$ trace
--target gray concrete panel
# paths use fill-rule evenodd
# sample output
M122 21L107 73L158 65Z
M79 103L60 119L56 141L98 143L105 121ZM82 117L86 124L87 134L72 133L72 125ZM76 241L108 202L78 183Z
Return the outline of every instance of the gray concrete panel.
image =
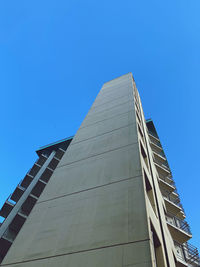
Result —
M65 253L73 253L77 251L96 249L106 246L110 246L147 239L149 238L148 231L143 193L142 177L138 177L129 181L125 181L73 195L37 204L14 243L12 248L8 253L8 261L5 259L4 263L9 262L13 262L22 260L32 260L36 258L45 257ZM22 241L26 239L26 243Z
M125 102L129 100L133 99L133 95L134 94L130 93L125 95L123 93L123 96L115 96L111 98L106 97L106 99L101 100L101 101L97 99L96 100L92 106L91 109L97 109L104 106L110 107L115 104L115 105L118 104L122 104L120 103Z
M130 73L123 75L115 79L109 81L105 83L104 84L102 88L102 92L105 89L110 89L108 88L122 86L127 83L131 83L132 81L132 74Z
M79 129L73 140L73 144L77 142L78 142L92 138L96 136L99 136L103 134L108 133L112 131L117 130L121 128L129 125L135 123L135 117L132 111L125 113L120 115L113 118L98 122L89 126L85 127Z
M111 152L84 160L80 162L57 168L52 176L43 193L39 200L39 202L60 196L94 188L100 186L104 186L110 183L112 183L127 179L141 175L140 159L138 145L136 144L131 146L122 148Z
M107 102L104 104L100 104L97 106L93 108L91 108L89 114L88 112L88 116L91 112L94 115L96 112L99 113L116 107L121 105L125 104L130 101L133 101L133 95L132 98L128 95L125 97L121 97L119 98L114 101L110 101L109 103Z
M126 146L137 143L138 141L137 136L135 133L135 124L133 124L131 128L131 126L124 127L109 133L99 136L92 138L88 140L73 144L73 140L70 146L60 162L59 167L68 164L94 156L114 150L124 146Z
M79 267L77 266L86 267L128 267L132 266L137 267L152 267L151 261L151 257L149 249L149 240L143 241L130 244L124 244L122 245L103 248L88 251L84 251L77 253L57 256L35 261L30 261L22 263L11 265L7 266L20 267L53 267L57 266L62 267Z
M124 103L125 98L129 97L129 100L133 100L133 94L131 90L127 90L126 92L120 92L116 94L117 93L112 94L97 96L97 97L94 103L91 107L91 109L99 107L116 101L121 98L121 101L122 99Z
M124 87L119 90L114 90L107 92L100 92L97 97L94 103L95 105L100 104L99 102L107 101L105 102L109 101L107 100L111 101L115 99L120 97L120 96L122 97L128 95L132 95L133 97L133 90L131 86L131 85Z
M131 102L120 105L114 107L114 108L103 111L100 113L96 112L95 114L92 114L92 112L86 117L81 126L81 127L85 127L86 126L91 125L97 122L102 121L107 119L112 118L127 112L135 110L134 109L134 105L133 101L129 101Z

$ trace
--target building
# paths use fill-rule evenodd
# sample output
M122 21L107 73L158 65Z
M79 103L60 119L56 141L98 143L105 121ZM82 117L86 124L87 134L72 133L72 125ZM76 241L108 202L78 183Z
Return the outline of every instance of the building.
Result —
M198 250L187 242L192 237L189 226L185 220L185 216L167 160L152 120L145 120L139 95L132 74L129 73L104 84L96 99L75 136L42 148L37 151L39 158L2 207L0 213L5 219L0 228L0 244L1 266L26 267L63 266L72 267L151 267L169 267L200 266Z

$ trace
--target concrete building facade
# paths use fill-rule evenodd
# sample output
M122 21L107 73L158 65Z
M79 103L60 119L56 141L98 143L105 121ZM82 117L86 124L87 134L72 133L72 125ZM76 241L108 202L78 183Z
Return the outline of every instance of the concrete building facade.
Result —
M42 148L37 151L39 159L25 177L1 209L0 213L5 219L0 228L0 244L1 266L26 267L64 266L71 267L160 267L169 267L200 266L198 252L196 248L189 244L188 240L192 237L189 226L185 220L185 215L172 176L167 160L152 120L145 120L139 95L132 74L129 73L104 84L96 99L79 129L74 137L56 143Z

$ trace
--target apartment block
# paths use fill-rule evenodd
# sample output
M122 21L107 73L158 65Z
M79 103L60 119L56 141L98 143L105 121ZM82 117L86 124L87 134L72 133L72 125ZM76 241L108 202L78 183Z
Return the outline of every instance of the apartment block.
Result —
M5 219L0 226L0 252L1 266L26 267L56 267L177 267L196 267L200 266L198 250L188 242L192 236L175 184L168 162L153 121L145 119L139 94L132 74L129 73L104 84L88 113L77 132L74 136L43 147L36 151L38 159L6 201L0 211L0 216Z

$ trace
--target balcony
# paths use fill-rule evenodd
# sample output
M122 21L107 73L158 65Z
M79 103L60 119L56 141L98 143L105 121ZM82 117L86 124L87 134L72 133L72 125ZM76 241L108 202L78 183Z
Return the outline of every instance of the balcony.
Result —
M173 180L171 175L167 176L159 176L159 179L164 181L170 185L175 187L175 183L174 180Z
M24 202L21 207L20 212L22 215L27 216L28 216L36 203L38 199L37 197L32 194L30 194Z
M160 145L152 140L153 139L150 139L150 143L152 150L154 150L158 153L163 153L163 149L162 149L161 145Z
M51 161L48 166L50 169L55 170L55 169L57 166L60 160L58 158L54 157Z
M176 191L176 188L172 179L167 177L159 177L159 182L160 186L162 189L171 193L171 192Z
M181 203L180 202L179 195L177 193L168 191L166 190L161 189L162 194L165 201L165 204L167 211L168 212L172 214L177 216L178 218L183 219L185 218L184 210Z
M10 198L10 196L9 196L2 207L0 211L0 216L5 217L3 218L7 218L10 213L15 205L15 204Z
M168 168L168 164L165 156L164 153L160 153L156 152L153 150L154 156L154 158L160 162L161 164L165 164Z
M161 148L162 150L162 147L160 141L156 136L149 132L149 136L151 143L152 143Z
M181 244L182 244L189 240L192 236L190 229L190 228L187 222L176 217L170 214L167 214L166 217L166 221L171 234L173 239L177 242Z
M31 192L31 194L37 197L38 198L40 196L44 189L47 183L40 179L39 179L34 187Z
M65 152L65 150L61 148L59 148L56 152L55 157L59 159L60 160L64 154Z
M148 129L148 133L150 137L158 141L159 143L160 141L156 133L149 130Z
M164 164L160 163L159 161L154 158L154 163L158 173L159 177L171 177L171 172L169 168Z
M30 175L34 177L36 176L36 175L39 171L41 167L42 166L37 163L35 163L28 173Z
M157 154L160 155L160 156L165 158L165 155L162 148L156 145L150 141L152 151Z
M15 239L16 237L16 233L13 231L8 227L4 233L2 237L3 238L8 241L12 243Z
M12 231L16 234L18 234L18 233L26 220L27 216L23 213L20 210L16 215L12 221L9 226L9 229Z
M154 162L157 166L158 164L158 167L163 169L169 173L171 173L170 169L167 164L165 160L165 162L159 159L157 159L159 158L154 156Z
M43 154L42 153L36 163L41 166L44 164L48 157L45 155Z
M14 191L10 198L14 201L17 202L18 202L18 201L21 197L23 194L25 190L26 189L19 184Z
M9 249L12 244L12 243L11 241L6 239L7 238L1 237L0 240L0 264L7 253Z
M195 246L192 245L187 242L187 243L182 244L175 242L174 243L176 251L177 265L177 267L191 266L192 267L199 267L200 265L200 259L199 255L198 250Z
M47 167L41 176L40 179L41 180L47 183L49 180L53 172L53 170L51 168Z
M25 188L27 188L30 184L32 181L34 177L32 175L28 174L27 174L22 181L20 185Z

